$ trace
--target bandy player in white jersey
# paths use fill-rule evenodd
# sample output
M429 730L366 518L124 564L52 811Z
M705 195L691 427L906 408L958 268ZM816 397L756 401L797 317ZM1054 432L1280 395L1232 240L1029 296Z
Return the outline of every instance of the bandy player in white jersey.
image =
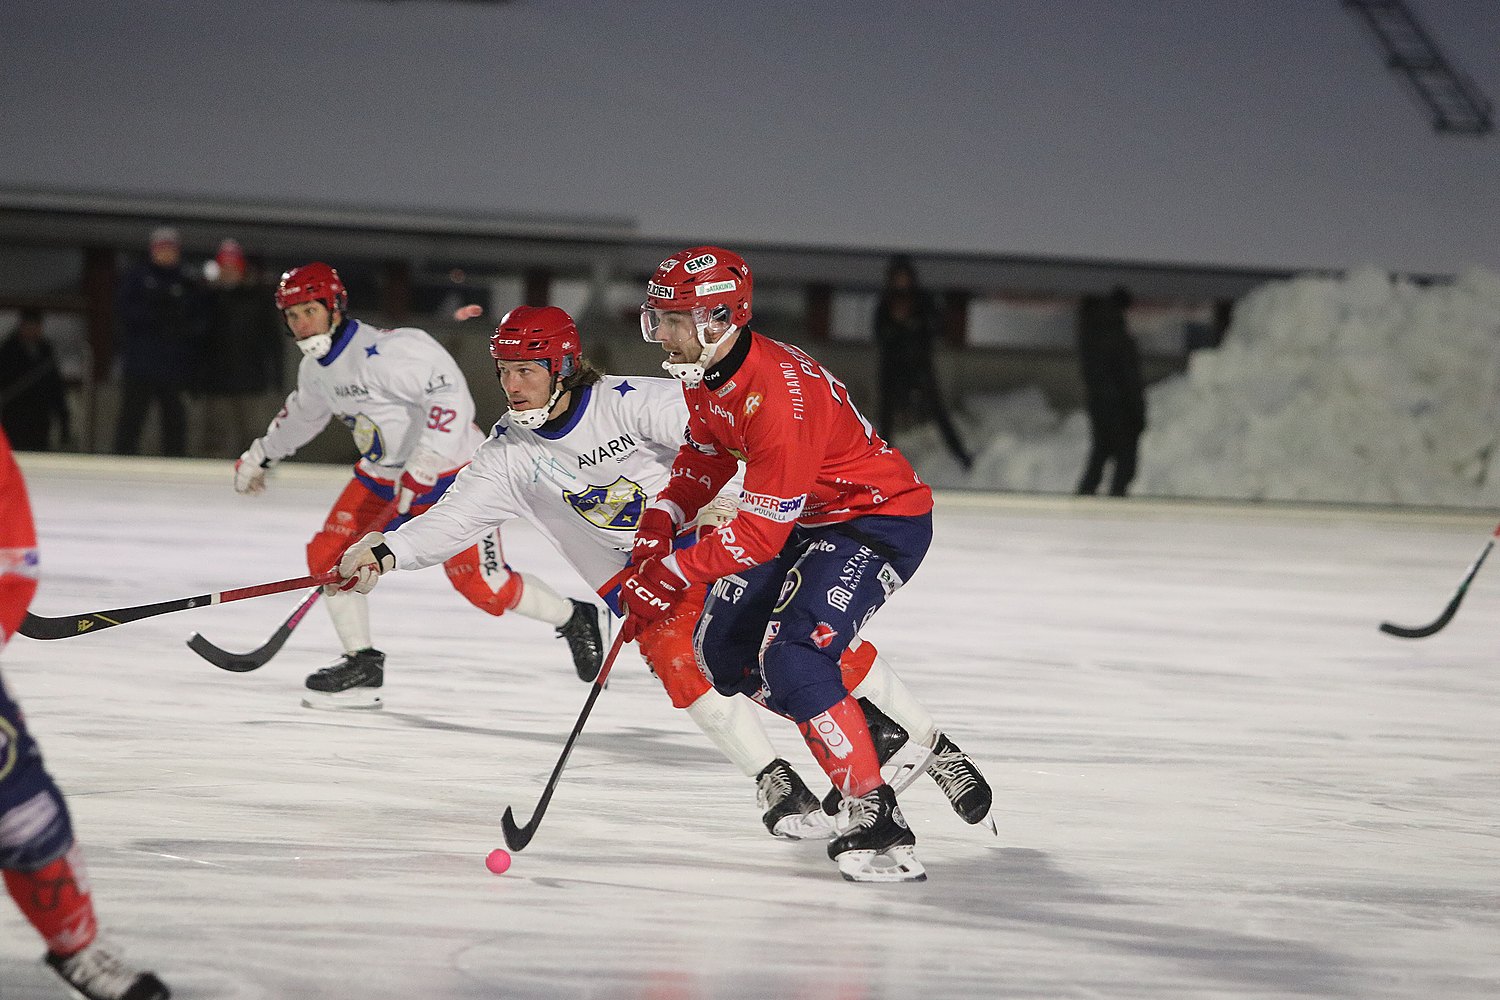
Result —
M669 379L602 375L582 358L580 337L572 318L559 307L522 307L510 311L498 326L490 347L510 409L440 501L420 516L392 531L368 534L346 552L338 567L352 588L369 592L384 571L419 569L444 560L478 532L521 517L535 525L617 614L620 582L627 574L637 542L637 530L652 498L666 485L687 424L687 409L678 383ZM671 698L747 777L755 778L767 828L773 835L792 838L831 836L833 823L790 764L776 756L750 699L718 695L699 668L691 640L708 588L700 586L673 615L644 630L639 639L640 652ZM846 684L918 732L931 726L931 718L883 662L872 644L854 641L843 662ZM894 756L908 740L902 727L881 714L888 763L900 768L906 758ZM926 761L925 750L907 767L913 779ZM696 536L690 531L676 540L689 545Z
M284 273L276 291L276 303L303 354L296 387L267 429L235 463L235 488L243 494L263 491L267 470L314 438L335 417L349 428L361 456L353 476L306 549L309 570L316 574L331 568L351 541L367 531L401 524L438 501L484 437L474 422L475 404L454 359L427 333L417 328L380 329L348 316L348 293L336 270L324 263L311 263ZM505 563L498 531L491 531L475 543L457 547L444 564L451 584L472 604L496 616L510 611L553 624L568 642L579 675L591 681L601 667L602 647L596 606L564 598L538 578L512 571ZM385 655L373 647L367 598L361 593L328 591L326 604L345 651L343 657L308 677L303 703L309 707L380 708Z

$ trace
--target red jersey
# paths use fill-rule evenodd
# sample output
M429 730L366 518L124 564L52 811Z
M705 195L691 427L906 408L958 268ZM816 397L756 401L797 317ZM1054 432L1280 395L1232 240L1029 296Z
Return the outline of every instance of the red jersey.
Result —
M4 433L0 430L0 645L4 645L20 626L37 587L38 567L36 536L29 503L21 473Z
M770 560L780 552L796 523L811 526L843 522L867 515L918 516L932 511L932 493L904 457L882 440L849 399L845 385L802 350L745 330L725 358L707 373L701 386L683 389L689 410L688 439L674 462L673 478L659 496L676 504L688 518L703 507L736 472L738 459L747 463L738 516L677 555L677 567L689 582L706 582Z

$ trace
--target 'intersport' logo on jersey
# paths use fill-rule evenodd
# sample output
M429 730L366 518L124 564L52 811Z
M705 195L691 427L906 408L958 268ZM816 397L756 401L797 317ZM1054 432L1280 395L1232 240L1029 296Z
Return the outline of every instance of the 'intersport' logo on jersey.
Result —
M712 267L718 263L717 258L711 254L703 254L686 262L684 269L690 274L694 274Z
M796 521L802 512L806 496L794 498L782 498L766 494L746 492L742 491L740 495L740 508L757 514L768 519L781 523L788 523Z
M590 486L575 492L564 491L563 496L566 502L589 523L606 530L621 531L635 531L647 502L647 496L640 485L622 476L607 486Z

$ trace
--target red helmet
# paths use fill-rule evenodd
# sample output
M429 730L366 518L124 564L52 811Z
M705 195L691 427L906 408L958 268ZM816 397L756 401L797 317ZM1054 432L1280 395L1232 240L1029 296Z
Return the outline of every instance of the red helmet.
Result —
M581 337L573 319L567 312L556 306L518 306L503 316L490 342L490 353L496 361L530 361L545 364L554 376L560 379L570 376L582 366Z
M739 255L718 247L700 246L686 249L661 262L647 284L647 308L663 311L686 311L703 306L708 316L718 307L723 307L728 314L721 316L736 327L744 328L751 318L752 276L749 267Z
M346 287L335 269L325 263L313 262L287 271L282 275L275 293L276 307L282 311L293 305L315 301L323 303L332 314L335 309L347 313L348 296Z

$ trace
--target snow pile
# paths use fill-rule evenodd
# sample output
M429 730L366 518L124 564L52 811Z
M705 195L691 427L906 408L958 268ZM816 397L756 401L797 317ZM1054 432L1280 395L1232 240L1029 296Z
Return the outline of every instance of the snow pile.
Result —
M1185 373L1161 381L1148 389L1148 427L1133 494L1172 497L1325 501L1500 508L1500 276L1485 269L1471 269L1449 285L1425 287L1392 279L1373 268L1340 278L1306 277L1265 285L1240 301L1221 349L1195 352ZM966 398L963 409L974 415L961 430L980 452L974 470L966 476L946 454L932 428L921 428L897 442L934 485L1040 492L1071 492L1089 449L1087 423L1081 412L1060 416L1033 390L991 399Z

